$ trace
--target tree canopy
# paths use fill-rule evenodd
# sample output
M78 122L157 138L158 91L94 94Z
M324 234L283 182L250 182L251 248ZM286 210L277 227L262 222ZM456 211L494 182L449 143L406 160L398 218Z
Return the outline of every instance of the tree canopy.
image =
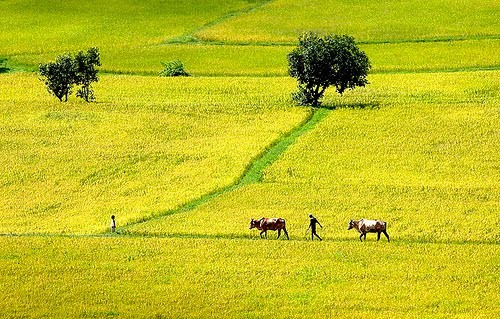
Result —
M353 37L345 35L329 35L322 37L315 33L311 32L302 35L299 40L298 46L288 55L289 71L289 75L297 79L298 83L298 91L293 94L292 98L301 105L306 105L319 106L325 91L329 86L335 86L337 92L342 95L346 89L352 89L358 86L365 86L368 82L366 78L370 65L368 58L357 46Z
M98 71L95 67L101 65L99 53L97 48L89 48L87 52L79 51L75 57L68 53L58 56L55 61L40 64L39 68L42 79L46 85L48 91L55 96L61 101L67 101L68 97L71 93L74 85L81 85L77 92L77 96L82 98L89 102L94 100L93 91L91 87L92 82L98 82Z

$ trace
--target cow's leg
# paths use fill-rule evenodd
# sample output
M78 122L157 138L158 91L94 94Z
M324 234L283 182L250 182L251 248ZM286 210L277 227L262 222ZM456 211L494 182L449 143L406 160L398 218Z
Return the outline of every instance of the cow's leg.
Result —
M281 229L278 229L278 234L277 238L278 240L281 234Z
M377 241L381 240L380 239L381 232L379 232L381 231L377 232Z
M362 232L360 236L360 238L359 236L361 243L363 240L362 239L364 234ZM365 236L366 236L366 235L365 234ZM365 238L366 240L366 237Z
M267 237L267 233L264 229L262 232L261 230L260 236L262 239L263 235L262 237L263 233L265 237Z
M387 237L388 241L389 243L390 241L390 239L388 233L385 231L383 231L384 235Z
M287 231L286 228L283 228L285 234L287 238L288 240L289 238L289 236Z

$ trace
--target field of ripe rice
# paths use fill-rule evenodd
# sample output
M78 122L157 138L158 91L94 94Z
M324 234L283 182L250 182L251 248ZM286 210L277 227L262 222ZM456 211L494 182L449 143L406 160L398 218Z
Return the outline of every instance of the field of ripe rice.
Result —
M275 140L298 125L306 118L309 111L303 108L289 107L288 94L290 82L273 79L231 78L200 78L174 79L143 77L104 76L96 86L97 103L88 105L75 100L63 105L48 94L34 74L18 74L0 76L0 123L2 133L0 139L0 184L2 188L0 233L84 233L105 231L111 214L119 215L121 224L172 209L185 202L233 183L240 177L248 164ZM19 87L23 87L23 94L19 94Z
M147 75L158 75L162 68L161 61L181 60L190 74L198 76L287 76L287 54L294 48L290 46L250 45L182 45L171 44L167 45L142 47L131 50L124 50L120 48L101 48L102 63L102 72ZM433 42L379 43L361 44L360 46L370 58L372 65L372 73L405 72L448 71L485 69L500 69L500 63L500 39L485 39L444 42ZM54 60L54 53L36 54L27 53L11 56L10 63L17 63L19 68L35 70L39 63Z
M339 1L314 2L307 0L297 2L283 1L190 1L143 1L139 4L128 0L115 1L111 4L101 1L86 3L67 1L63 5L48 1L43 2L26 0L21 3L10 1L0 2L0 29L7 31L0 34L0 58L5 57L10 68L35 71L39 64L53 60L57 54L85 49L92 46L99 47L103 63L102 71L113 73L156 75L162 70L161 61L182 60L189 72L198 76L283 76L287 74L286 56L301 33L307 31L346 33L355 37L372 61L373 72L399 72L483 69L498 69L500 44L496 14L500 9L496 1L476 1L470 2L437 0L429 1L382 2L364 1L351 2Z
M11 1L0 1L0 30L6 31L0 34L1 47L0 56L7 55L33 53L50 53L73 50L79 50L86 47L96 46L102 49L109 48L119 48L123 50L161 44L198 28L232 12L247 9L252 4L244 0L206 0L202 1L186 0L170 0L162 1L146 0L142 1L120 0L84 2L73 0L62 2L55 0L47 0L42 2L35 0Z
M500 114L498 105L500 86L496 72L472 72L468 73L449 73L386 75L371 75L371 85L364 89L348 93L341 99L329 94L325 103L334 108L323 121L293 144L276 162L264 170L264 177L261 184L247 186L188 213L183 212L128 228L128 232L145 234L188 235L234 237L247 237L251 234L246 227L251 219L278 215L288 220L290 234L295 239L304 239L308 221L307 214L311 212L322 217L327 227L324 237L337 240L357 237L354 233L346 233L347 221L358 218L378 218L390 221L391 232L397 240L433 242L483 242L498 243L500 238L496 227L500 208L499 163Z
M378 316L405 318L493 318L498 316L499 288L497 284L500 257L495 246L482 244L465 245L447 244L424 244L337 242L315 242L229 239L56 237L0 237L0 276L4 295L0 300L0 314L7 317L38 318L304 318L356 318Z
M303 29L324 33L348 34L363 42L386 42L425 39L429 40L447 38L476 38L491 37L498 38L500 27L498 19L499 2L495 0L471 0L465 2L461 0L437 0L421 1L417 0L399 1L383 1L361 0L353 1L275 0L247 14L242 15L202 30L194 34L201 39L208 41L239 42L294 42Z
M0 0L0 318L143 318L148 319L189 318L499 318L500 210L500 6L499 0L407 0L403 1L343 0L264 0L66 1ZM290 99L297 82L287 75L287 57L302 32L351 34L370 59L372 67L367 86L338 96L330 87L320 109L296 107ZM98 47L101 55L100 80L95 86L96 103L84 103L73 96L64 104L48 94L37 73L39 64L90 47ZM362 218L387 220L390 242L371 233L362 244L358 233L347 229L348 220ZM262 240L257 229L249 229L250 218L285 217L290 241L271 231ZM182 60L191 78L161 78L162 61ZM324 226L317 231L324 241L312 241L307 229L311 212ZM117 232L109 233L110 215L116 215Z

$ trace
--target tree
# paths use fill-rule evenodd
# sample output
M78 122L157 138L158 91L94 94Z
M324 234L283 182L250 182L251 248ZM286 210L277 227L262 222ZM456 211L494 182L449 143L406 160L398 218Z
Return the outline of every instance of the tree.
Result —
M86 102L94 101L95 99L92 87L91 86L92 82L98 82L98 71L95 67L101 65L99 52L97 48L93 47L93 48L88 49L86 53L82 51L78 52L74 59L74 62L77 70L76 75L75 84L81 85L80 89L77 91L76 96L85 99Z
M369 61L365 53L359 50L354 41L354 38L346 35L328 35L323 38L314 33L304 33L299 39L299 45L288 55L289 71L289 75L297 79L298 83L298 92L293 93L292 98L301 105L306 105L319 106L325 91L329 86L335 86L337 92L342 95L346 89L353 89L357 86L365 86L368 82L366 78L370 65Z
M97 48L89 48L87 52L79 51L75 57L68 53L58 56L54 62L40 64L40 74L49 92L57 97L61 101L67 101L68 97L71 93L74 85L81 85L77 92L76 96L82 98L89 102L95 100L91 84L98 81L97 71L94 66L101 66L99 53Z
M77 71L74 61L71 55L65 53L64 55L58 56L55 61L44 64L40 64L40 75L41 75L49 93L53 94L61 101L67 101L70 94L75 83L75 79Z

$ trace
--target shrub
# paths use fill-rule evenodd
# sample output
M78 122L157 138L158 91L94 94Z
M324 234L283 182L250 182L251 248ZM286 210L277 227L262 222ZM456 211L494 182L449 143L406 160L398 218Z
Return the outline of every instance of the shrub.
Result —
M4 58L0 58L0 73L5 73L10 71L9 67L6 66L6 59Z
M185 70L184 65L181 61L177 60L173 61L163 62L161 62L164 67L164 70L160 72L160 76L170 77L181 76L190 76L190 74Z

